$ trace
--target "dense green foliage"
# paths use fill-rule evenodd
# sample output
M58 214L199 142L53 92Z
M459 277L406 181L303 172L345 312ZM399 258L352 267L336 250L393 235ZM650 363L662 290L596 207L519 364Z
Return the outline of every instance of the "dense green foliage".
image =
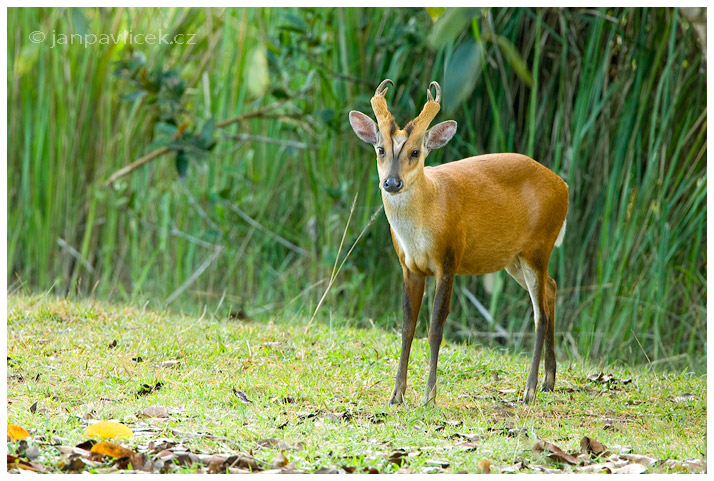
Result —
M696 35L676 9L435 9L32 9L8 10L8 281L12 287L136 302L225 315L242 310L250 317L310 316L325 288L336 259L340 261L380 204L373 152L355 138L346 119L351 108L371 113L368 100L383 77L395 80L387 99L399 122L415 115L425 100L425 90L432 79L444 85L444 109L434 122L452 118L460 123L454 141L427 159L434 164L487 152L514 151L528 154L561 175L571 187L568 227L563 247L554 251L549 269L559 286L556 327L561 351L570 355L704 368L706 344L706 75ZM380 214L347 260L317 317L346 316L357 323L400 324L401 277L384 216ZM457 278L448 336L499 342L515 348L531 346L532 317L528 295L503 272L482 278ZM136 44L52 45L51 34L124 32L194 34L192 45ZM168 152L106 187L103 182L116 170L159 147ZM475 295L494 317L488 322L469 300ZM40 30L49 36L44 43L30 43L29 33Z

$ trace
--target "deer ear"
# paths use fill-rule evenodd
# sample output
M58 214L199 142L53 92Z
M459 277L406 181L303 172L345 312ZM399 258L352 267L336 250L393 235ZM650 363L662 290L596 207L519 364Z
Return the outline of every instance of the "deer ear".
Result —
M349 114L349 121L356 135L363 141L372 145L376 145L378 141L377 126L373 120L368 116L358 111L351 111Z
M432 150L440 148L447 144L455 134L457 127L457 123L452 120L448 120L440 123L432 127L428 132L426 138L426 145L429 150Z

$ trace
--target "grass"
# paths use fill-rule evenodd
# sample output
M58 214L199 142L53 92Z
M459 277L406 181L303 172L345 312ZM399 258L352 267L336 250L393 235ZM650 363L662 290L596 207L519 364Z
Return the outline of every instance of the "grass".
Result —
M581 437L589 436L609 446L628 445L633 452L658 459L647 472L682 471L660 463L665 460L698 459L706 455L706 378L691 372L661 374L653 370L575 362L561 358L555 392L540 394L534 406L518 403L527 373L528 358L500 349L488 349L448 341L441 348L437 405L425 408L418 403L426 378L428 347L425 339L415 339L409 373L408 406L387 406L401 344L395 330L351 327L336 318L330 323L317 323L304 335L305 318L275 319L269 322L229 319L207 311L201 318L91 301L73 302L46 296L13 295L8 298L8 422L28 428L34 437L74 445L84 440L85 414L99 420L118 419L133 428L152 431L124 442L133 447L157 438L179 439L191 450L209 452L253 452L256 457L270 463L280 450L257 448L258 441L274 437L298 448L284 452L297 469L311 471L327 467L373 467L384 473L399 469L387 459L399 447L411 452L405 467L417 472L434 469L429 460L447 460L447 472L479 472L479 461L490 460L493 472L500 472L520 461L526 463L525 473L564 467L532 449L537 440L548 440L567 450L578 450ZM139 419L136 413L153 404L177 409L166 421ZM601 372L632 381L628 384L595 384L586 376ZM60 455L46 444L39 460L55 467ZM147 395L137 396L143 384L154 386L159 382L162 388ZM476 435L475 445L465 450L459 435ZM234 392L242 391L252 403L243 403ZM162 361L180 361L171 367L161 367ZM279 401L290 397L295 401L284 404Z
M527 153L563 177L570 184L570 208L564 248L555 250L549 270L559 284L558 325L563 353L575 359L604 359L704 371L706 355L706 71L695 33L676 8L551 9L505 8L446 10L435 25L426 9L238 8L234 9L14 8L8 9L8 282L11 289L143 304L193 312L240 309L259 319L311 315L331 274L354 195L360 194L345 243L350 246L379 204L374 158L349 130L346 113L355 108L369 113L369 96L384 77L396 81L388 101L398 120L418 113L430 81L471 92L434 120L457 119L460 131L446 148L431 154L427 162L436 164L486 152L511 151ZM135 87L112 74L118 62L143 54L149 68L174 69L187 84L178 121L197 129L211 117L219 122L284 101L278 110L218 130L221 140L208 157L190 162L186 179L178 180L173 155L164 155L108 188L102 183L114 171L151 151L161 116L145 97L131 97ZM335 316L389 327L398 316L400 271L393 254L386 219L381 215L349 257L326 303ZM466 289L488 309L493 322L510 332L529 332L532 321L528 296L502 272L488 278L457 278L448 338L470 342L495 332L463 293ZM48 45L28 42L30 32L152 33L160 29L196 34L195 45ZM528 349L530 336L492 338L491 345ZM269 85L263 92L253 93L261 68L264 51ZM457 56L472 63L460 76Z

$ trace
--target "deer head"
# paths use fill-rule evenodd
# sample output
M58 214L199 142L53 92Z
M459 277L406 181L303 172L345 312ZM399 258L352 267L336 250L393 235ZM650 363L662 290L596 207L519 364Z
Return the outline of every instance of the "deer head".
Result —
M350 124L358 137L363 141L374 146L377 156L377 164L381 189L391 195L407 191L415 178L423 172L425 158L431 150L443 147L455 134L457 126L456 122L452 120L439 123L427 131L428 126L440 110L441 89L437 82L432 82L427 90L427 101L419 115L400 129L387 107L385 96L388 84L394 85L391 80L385 79L377 88L371 102L377 124L368 116L358 111L351 111L349 115ZM432 87L436 88L436 98L432 97L431 92Z

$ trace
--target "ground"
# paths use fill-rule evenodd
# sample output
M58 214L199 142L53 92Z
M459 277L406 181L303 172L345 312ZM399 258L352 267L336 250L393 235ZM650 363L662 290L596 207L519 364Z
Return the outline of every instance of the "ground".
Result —
M42 296L10 296L8 300L7 422L30 431L26 441L8 440L8 470L28 469L42 472L79 471L240 472L244 471L299 472L572 472L697 472L706 471L706 376L701 373L667 373L646 367L600 366L560 359L555 392L538 394L537 403L527 406L519 402L527 374L528 356L483 347L445 342L441 350L437 401L433 408L419 404L427 375L428 345L426 339L415 339L410 365L405 406L388 406L401 344L397 330L358 329L336 324L315 324L305 333L305 323L276 319L270 322L217 318L207 312L200 318L89 301L73 302ZM84 429L99 421L119 421L134 431L131 437L114 440L126 450L116 454L109 443L94 444Z

